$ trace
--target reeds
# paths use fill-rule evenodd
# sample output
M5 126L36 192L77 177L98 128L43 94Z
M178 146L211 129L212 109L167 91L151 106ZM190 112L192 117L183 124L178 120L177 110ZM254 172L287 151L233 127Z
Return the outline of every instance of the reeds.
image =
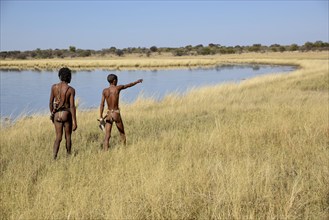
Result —
M133 105L122 104L121 109L127 135L127 145L122 147L117 129L112 130L111 147L110 152L103 152L101 147L104 134L97 127L98 110L88 112L78 111L78 129L73 135L73 155L66 159L64 142L61 147L58 161L52 161L52 146L54 138L54 129L47 116L38 115L20 120L12 126L1 129L1 197L0 210L2 219L323 219L328 218L329 173L328 82L328 60L319 59L310 53L307 57L300 59L289 57L259 58L251 59L257 62L298 65L302 67L290 74L273 74L244 81L238 84L229 84L196 89L191 91L183 97L173 94L159 102L149 99L138 99ZM229 62L250 62L250 56L247 60L227 58Z

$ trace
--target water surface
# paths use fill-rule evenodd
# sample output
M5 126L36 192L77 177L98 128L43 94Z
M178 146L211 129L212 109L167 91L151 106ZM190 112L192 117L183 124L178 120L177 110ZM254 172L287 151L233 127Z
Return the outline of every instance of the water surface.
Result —
M190 69L168 70L146 71L141 70L127 71L107 71L101 70L73 72L71 84L76 90L76 96L79 100L81 109L96 108L100 105L102 90L109 85L106 79L108 74L113 73L118 76L118 84L126 84L141 78L145 81L142 83L122 91L121 94L120 102L131 103L140 95L160 100L166 95L173 92L182 94L192 88L209 85L213 85L228 82L238 82L245 79L265 74L281 72L290 72L296 68L289 66L265 65L227 65L209 69ZM21 115L29 115L35 113L48 113L48 108L50 89L52 85L59 82L57 71L33 71L29 70L19 71L12 71L0 70L1 88L1 96L0 100L1 106L1 117L8 117L15 118Z

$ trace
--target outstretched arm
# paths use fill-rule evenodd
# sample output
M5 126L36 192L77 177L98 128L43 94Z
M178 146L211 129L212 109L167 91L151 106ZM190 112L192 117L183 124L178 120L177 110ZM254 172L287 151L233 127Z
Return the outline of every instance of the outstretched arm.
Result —
M124 89L134 86L139 83L142 83L143 81L143 79L140 79L136 81L122 86L123 87L119 89Z

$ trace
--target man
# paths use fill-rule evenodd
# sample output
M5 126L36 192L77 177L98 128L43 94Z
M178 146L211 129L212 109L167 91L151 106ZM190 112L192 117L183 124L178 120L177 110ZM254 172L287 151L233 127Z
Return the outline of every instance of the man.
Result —
M104 150L108 150L109 146L109 142L111 135L111 130L114 121L120 133L121 138L123 143L126 144L126 139L123 122L120 114L119 103L119 97L121 90L134 86L138 83L142 83L142 78L136 81L125 85L117 85L118 79L115 74L110 74L107 78L108 82L111 83L109 87L103 90L101 102L100 107L100 117L99 121L105 121L105 136L103 146ZM104 103L106 99L108 109L107 114L103 119Z
M68 68L61 68L58 75L61 82L52 86L50 95L49 108L51 113L50 117L54 125L56 133L56 137L53 148L53 158L56 159L61 141L62 140L63 128L65 132L66 146L67 154L70 155L71 153L71 139L72 129L74 132L77 128L76 112L75 103L75 89L68 85L71 81L71 70Z

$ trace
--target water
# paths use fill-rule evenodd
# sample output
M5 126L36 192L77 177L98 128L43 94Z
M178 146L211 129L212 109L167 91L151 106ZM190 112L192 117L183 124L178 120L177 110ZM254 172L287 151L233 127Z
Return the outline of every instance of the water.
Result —
M143 83L122 91L120 98L120 102L131 103L140 95L144 97L151 97L157 100L161 100L166 95L173 92L182 94L192 88L229 82L238 82L245 79L265 74L277 72L290 72L296 68L290 66L256 65L226 65L210 69L190 69L168 70L146 71L139 70L133 71L106 71L102 70L73 72L71 84L76 90L76 99L79 99L79 109L97 108L100 103L102 90L109 85L106 79L108 74L113 73L118 76L118 84L126 84L141 78L144 79ZM21 115L28 115L36 113L49 113L48 106L51 86L59 81L57 71L39 71L23 70L25 71L0 70L1 88L1 95L0 102L1 118L9 117L15 118Z

